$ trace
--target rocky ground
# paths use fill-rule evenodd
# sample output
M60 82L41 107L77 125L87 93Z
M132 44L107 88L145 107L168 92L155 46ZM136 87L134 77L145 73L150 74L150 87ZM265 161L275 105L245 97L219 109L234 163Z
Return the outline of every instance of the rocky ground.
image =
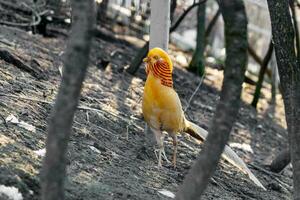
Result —
M160 192L164 190L175 193L201 150L201 145L187 137L181 135L178 150L178 164L176 169L165 163L163 168L157 169L157 161L151 147L147 146L144 131L144 124L141 114L141 99L145 75L143 67L133 76L124 71L138 48L118 41L113 42L96 38L93 43L93 50L90 57L90 67L85 80L79 107L74 120L71 139L69 143L66 188L66 199L170 199ZM47 122L60 83L62 62L66 43L66 37L46 38L39 35L33 35L18 29L0 26L0 51L2 56L0 62L0 185L14 186L20 191L25 199L38 199L40 189L39 172L42 162L47 130ZM290 199L292 186L291 169L287 168L281 174L275 174L269 171L267 165L277 152L286 146L287 140L280 94L276 106L268 107L269 94L270 90L268 84L264 89L258 112L248 104L254 86L245 85L243 92L244 101L233 129L229 143L233 148L246 162L268 191L264 191L256 186L243 174L222 159L202 199L220 199L224 200L253 199L271 200ZM207 67L207 74L203 83L197 92L186 112L188 118L208 130L218 101L222 78L222 71ZM199 83L200 79L175 62L174 84L185 108L190 97ZM173 59L179 61L182 56L189 58L189 54L184 54L172 45L170 52ZM171 137L165 140L167 157L171 157L172 153ZM0 198L5 199L3 194Z

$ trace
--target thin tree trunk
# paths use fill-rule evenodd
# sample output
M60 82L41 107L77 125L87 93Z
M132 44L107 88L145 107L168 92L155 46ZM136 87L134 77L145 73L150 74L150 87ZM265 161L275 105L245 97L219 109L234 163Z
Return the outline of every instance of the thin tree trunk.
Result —
M264 76L266 72L268 65L269 62L272 56L273 49L273 45L272 41L270 41L268 50L267 51L266 55L262 63L261 68L259 74L258 80L256 84L256 88L255 90L253 99L251 105L256 108L257 106L258 101L260 97L261 89L263 84L264 78Z
M219 8L216 13L208 25L206 30L205 33L205 38L207 38L211 32L220 15L221 14L221 10Z
M64 199L64 182L66 170L66 156L67 146L70 134L74 115L78 102L82 85L87 68L91 42L92 35L92 31L94 24L95 15L94 4L94 0L72 0L71 2L74 19L70 38L67 47L62 80L48 126L48 134L46 142L46 156L43 164L41 181L42 189L42 200L60 200Z
M289 144L292 163L293 167L294 199L300 200L300 127L299 121L300 117L300 68L297 60L294 42L295 36L289 8L289 1L267 0L270 14L272 30L273 39L278 67L283 98L285 109L288 132Z
M195 72L202 77L204 73L205 69L204 60L205 37L205 14L206 4L204 3L198 6L197 17L197 33L196 48L192 57L192 59L189 65L189 70Z
M256 62L261 66L263 65L263 63L262 59L258 56L253 48L249 45L248 46L248 51L249 53Z
M139 50L128 68L126 71L131 74L137 73L136 72L141 64L143 59L147 54L149 46L149 42L146 42L143 47ZM173 24L170 28L169 32L171 33L176 30L176 29L183 20L188 13L195 7L201 4L206 2L206 0L201 0L201 1L192 5L183 12L177 20Z
M217 107L212 124L209 130L209 134L202 150L196 162L186 177L176 196L176 200L190 200L199 199L201 194L203 193L208 183L209 179L213 174L215 170L221 154L228 139L232 127L238 113L243 80L247 62L247 20L243 1L239 0L221 0L219 3L225 25L225 33L226 55L224 77L220 100Z
M271 82L271 103L269 103L273 106L277 105L276 104L276 94L278 83L278 78L277 80L278 74L277 69L277 65L275 60L276 60L275 56L275 52L273 50L270 66L271 64L272 69Z
M298 63L300 63L300 44L299 33L297 17L295 7L295 0L291 0L289 1L290 3L290 10L291 8L293 22L295 34L296 48L297 51L296 52Z
M151 0L151 14L150 21L151 19L150 30L150 39L149 48L151 49L155 47L159 47L167 51L168 49L169 38L170 20L170 0L163 0L165 1L157 0Z

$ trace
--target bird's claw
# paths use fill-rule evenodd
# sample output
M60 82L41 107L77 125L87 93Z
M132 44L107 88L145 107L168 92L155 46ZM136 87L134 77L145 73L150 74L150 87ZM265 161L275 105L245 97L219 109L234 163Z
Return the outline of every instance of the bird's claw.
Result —
M163 149L162 154L167 163L171 163L168 159L164 150Z
M158 166L161 167L162 165L162 157L164 158L167 163L171 163L168 159L164 150L165 149L155 149L154 152L156 157L158 161Z

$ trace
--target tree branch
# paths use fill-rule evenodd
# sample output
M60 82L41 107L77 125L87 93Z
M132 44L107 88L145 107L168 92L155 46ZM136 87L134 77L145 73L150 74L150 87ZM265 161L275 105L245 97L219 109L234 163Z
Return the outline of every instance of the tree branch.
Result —
M273 44L270 40L269 47L265 56L262 62L262 63L259 74L258 80L256 84L256 88L254 93L254 97L251 104L255 109L257 106L257 105L260 95L263 82L265 73L267 69L268 64L272 56L273 50Z
M219 8L216 13L213 17L209 24L208 24L207 28L205 32L205 38L207 38L211 32L220 15L221 15L221 11Z

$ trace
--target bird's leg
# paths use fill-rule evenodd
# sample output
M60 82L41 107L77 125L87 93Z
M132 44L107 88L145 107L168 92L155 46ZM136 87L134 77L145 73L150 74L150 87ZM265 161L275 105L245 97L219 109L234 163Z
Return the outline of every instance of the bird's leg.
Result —
M170 162L167 157L164 149L164 145L163 144L162 155L164 159L165 159L167 163L171 163ZM164 141L165 135L168 133L163 131L162 134L162 144Z
M148 132L148 126L146 122L145 124L144 133L147 134Z
M164 149L164 138L165 134L159 130L152 129L152 130L155 135L155 136L159 149L157 149L155 150L155 154L158 160L158 166L161 167L162 165L162 155L166 161L169 162L171 162L167 159ZM157 153L158 151L158 155L157 157Z
M174 149L173 154L173 158L172 162L175 169L176 168L176 164L177 152L177 147L178 143L177 138L177 134L173 132L170 134L173 139L173 143Z

